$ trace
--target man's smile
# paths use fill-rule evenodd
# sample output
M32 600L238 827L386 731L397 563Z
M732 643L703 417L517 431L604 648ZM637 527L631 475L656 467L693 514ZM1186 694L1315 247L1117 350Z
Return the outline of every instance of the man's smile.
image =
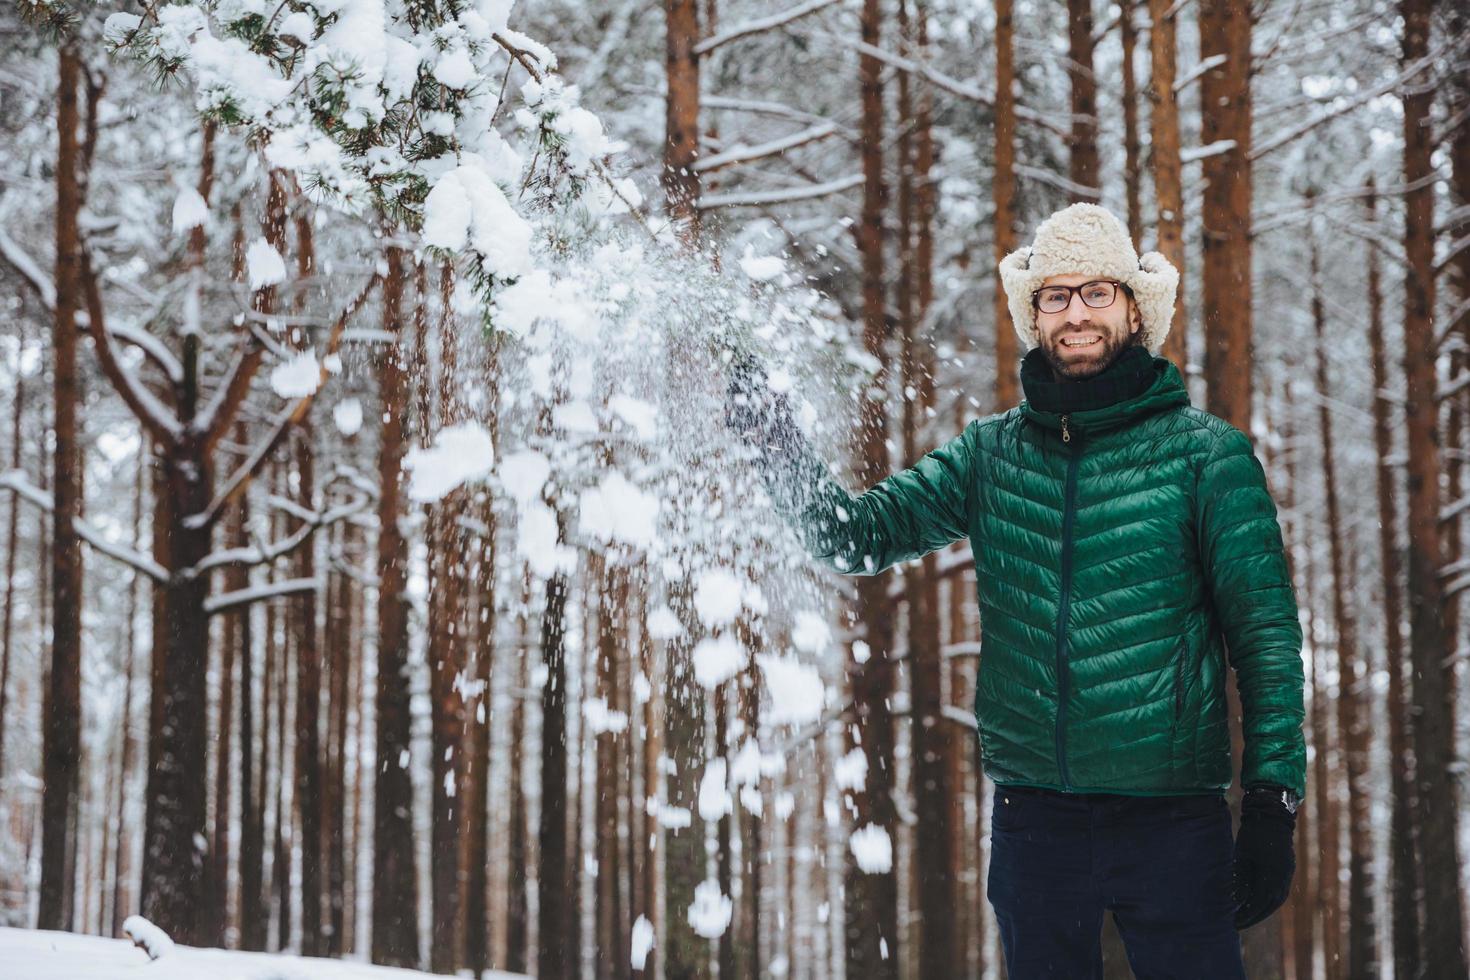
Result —
M1061 342L1063 346L1074 349L1080 349L1090 347L1102 341L1102 334L1090 333L1063 338Z

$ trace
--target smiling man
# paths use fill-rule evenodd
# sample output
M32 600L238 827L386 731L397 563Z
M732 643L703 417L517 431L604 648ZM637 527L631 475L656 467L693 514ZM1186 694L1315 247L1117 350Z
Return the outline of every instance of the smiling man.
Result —
M1238 931L1265 919L1285 901L1294 871L1293 830L1304 783L1302 634L1274 505L1248 436L1224 420L1192 406L1176 365L1153 354L1169 330L1179 274L1158 252L1139 257L1120 220L1101 207L1080 203L1057 212L1039 226L1034 243L1007 256L999 266L1014 327L1023 344L1021 405L976 421L911 467L854 496L836 482L797 428L784 395L770 393L754 360L736 359L725 420L750 443L778 511L798 529L809 552L847 574L874 574L968 537L975 569L982 637L974 705L982 767L995 784L989 888L1011 979L1102 977L1099 936L1104 913L1112 912L1136 977L1238 980L1245 976ZM1228 669L1237 673L1244 739L1240 830L1234 838L1224 792L1233 781L1225 687Z

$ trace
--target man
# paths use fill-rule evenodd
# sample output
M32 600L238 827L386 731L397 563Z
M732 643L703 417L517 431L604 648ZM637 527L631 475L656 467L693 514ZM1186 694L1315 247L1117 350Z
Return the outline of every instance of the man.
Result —
M1034 243L1007 256L999 266L1014 325L1027 351L1020 368L1025 399L1017 408L971 422L962 434L857 497L840 487L800 435L784 397L769 395L752 360L739 358L730 388L726 421L758 448L759 466L779 511L798 527L810 552L848 574L875 574L968 536L976 571L983 637L975 701L982 766L995 783L989 888L1011 979L1101 977L1100 932L1104 910L1112 911L1136 977L1241 978L1244 974L1238 931L1263 920L1286 899L1294 869L1293 830L1304 783L1302 635L1273 502L1247 436L1226 421L1193 407L1176 366L1151 354L1168 332L1179 274L1158 252L1139 258L1121 222L1102 207L1079 203L1055 213L1038 228ZM1232 779L1225 687L1226 655L1238 678L1244 733L1240 830L1234 840L1224 793Z

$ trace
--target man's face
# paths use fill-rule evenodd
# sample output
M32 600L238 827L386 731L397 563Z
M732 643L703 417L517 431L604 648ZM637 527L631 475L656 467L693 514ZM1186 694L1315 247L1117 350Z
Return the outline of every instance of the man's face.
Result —
M1066 306L1057 312L1045 312L1039 307L1035 310L1042 351L1057 380L1080 380L1096 375L1112 363L1121 351L1141 340L1141 322L1136 305L1120 285L1113 285L1113 301L1101 309L1086 304L1082 291L1072 290ZM1047 277L1037 294L1038 301L1048 299L1049 287L1066 286L1078 287L1090 283L1104 284L1089 291L1088 298L1096 302L1106 298L1107 285L1116 281L1089 276L1072 274ZM1050 292L1052 299L1060 298L1061 294L1053 288Z

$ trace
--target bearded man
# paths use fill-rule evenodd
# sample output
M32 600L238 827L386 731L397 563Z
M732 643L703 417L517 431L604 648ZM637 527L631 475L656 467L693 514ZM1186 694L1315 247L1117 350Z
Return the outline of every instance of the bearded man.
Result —
M785 395L771 393L754 358L737 357L728 393L725 422L756 448L760 472L780 513L798 530L811 554L846 574L873 575L968 537L975 569L982 638L974 705L982 769L995 782L988 889L1011 979L1101 977L1100 928L1110 910L1138 978L1244 978L1239 932L1271 915L1286 899L1294 870L1293 831L1305 780L1302 633L1274 505L1249 437L1229 422L1192 406L1177 366L1154 354L1170 328L1179 273L1156 251L1139 257L1121 221L1100 206L1077 203L1054 214L1039 226L1033 244L1005 256L999 268L1014 326L1026 352L1019 368L1025 399L1017 406L974 422L913 465L855 496L838 484L796 427ZM1225 795L1233 778L1226 703L1226 667L1236 671L1244 740L1240 829L1234 836Z

